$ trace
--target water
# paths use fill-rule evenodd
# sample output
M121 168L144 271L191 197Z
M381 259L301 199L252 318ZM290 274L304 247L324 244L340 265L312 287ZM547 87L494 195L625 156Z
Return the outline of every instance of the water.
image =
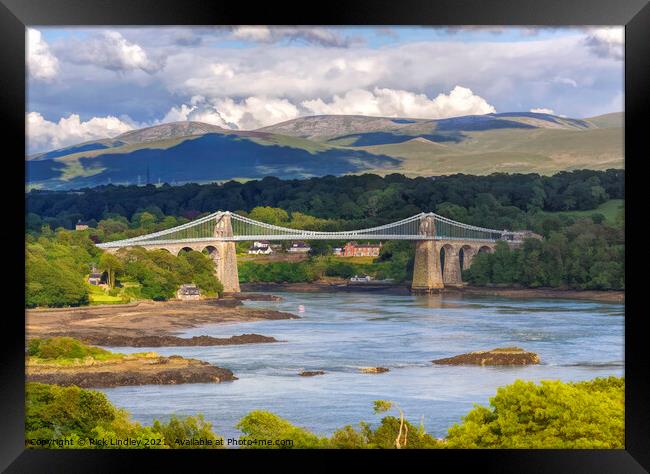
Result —
M246 302L246 306L281 310L302 316L299 320L266 321L206 326L185 331L182 336L205 335L224 337L245 333L255 333L277 337L280 343L214 347L110 348L119 352L155 351L163 355L175 354L200 359L232 370L239 380L227 383L124 387L103 390L115 405L127 409L135 420L148 424L156 418L167 419L171 414L186 415L203 413L215 432L230 437L240 435L234 426L245 414L256 409L269 410L317 433L327 435L343 425L361 421L378 422L381 416L373 414L372 401L380 399L394 400L403 408L409 420L418 425L423 418L426 430L439 438L477 403L486 404L497 388L518 379L578 381L601 376L622 376L624 372L624 305L561 299L512 299L488 297L390 295L375 293L278 293L284 299L279 302ZM541 365L515 367L438 366L430 360L467 352L505 346L516 346L539 353ZM364 366L382 366L390 368L390 372L381 374L361 374L357 369ZM313 377L297 376L301 370L324 370L327 374Z

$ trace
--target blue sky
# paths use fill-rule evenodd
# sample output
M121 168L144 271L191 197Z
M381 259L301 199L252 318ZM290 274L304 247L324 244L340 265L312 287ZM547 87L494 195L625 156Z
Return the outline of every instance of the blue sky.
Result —
M554 28L516 27L238 27L119 27L29 28L28 33L28 140L30 153L119 134L134 128L181 120L198 120L233 129L253 129L305 115L330 114L353 114L421 118L443 118L453 116L515 111L541 111L578 118L623 110L623 28L601 27Z

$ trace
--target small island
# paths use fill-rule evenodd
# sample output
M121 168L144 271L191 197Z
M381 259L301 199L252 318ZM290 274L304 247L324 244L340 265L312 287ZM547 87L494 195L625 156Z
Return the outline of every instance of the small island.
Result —
M483 366L488 365L500 366L507 365L518 365L539 364L540 360L539 356L532 352L528 352L523 349L516 347L507 347L503 348L497 348L485 351L478 351L446 358L439 359L431 361L435 364L458 365L479 365Z
M156 384L209 383L218 383L237 379L230 370L214 366L206 362L174 355L167 357L161 356L154 352L127 354L114 353L101 348L86 345L75 339L67 337L55 337L46 339L32 339L29 343L26 362L27 381L54 384L65 386L75 385L84 388L99 388Z

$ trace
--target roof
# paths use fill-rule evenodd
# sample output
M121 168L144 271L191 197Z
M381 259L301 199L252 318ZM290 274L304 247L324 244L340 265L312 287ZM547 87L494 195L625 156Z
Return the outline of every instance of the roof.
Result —
M179 291L182 294L200 294L200 290L199 289L196 285L192 284L184 284L180 286Z
M359 244L353 241L354 242L349 242L345 245L351 245L357 248L375 248L382 247L382 245L381 243L377 244L372 244L368 243L364 244Z

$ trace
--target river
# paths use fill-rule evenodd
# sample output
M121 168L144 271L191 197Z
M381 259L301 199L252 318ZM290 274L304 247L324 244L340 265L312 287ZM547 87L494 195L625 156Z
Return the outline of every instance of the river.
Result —
M245 333L256 333L275 337L284 342L232 346L152 348L109 348L119 353L153 351L166 355L176 354L203 360L232 370L239 379L230 383L124 387L102 389L116 406L127 409L135 420L149 425L155 418L166 419L172 414L187 415L202 413L218 434L229 437L238 436L236 422L253 409L269 410L316 433L329 435L338 427L363 421L377 423L381 417L372 413L372 402L379 399L392 400L403 408L409 421L418 425L422 419L428 432L440 438L477 403L486 405L499 387L520 379L536 381L547 379L574 381L624 374L624 305L577 300L547 299L512 299L492 297L394 295L378 293L305 293L275 292L283 301L246 301L246 306L270 308L299 315L302 319L253 322L205 326L185 331L182 336L206 335L223 337ZM505 346L516 346L539 353L541 365L515 367L438 366L430 361L471 351ZM357 369L364 366L385 366L391 371L381 374L361 374ZM297 376L301 370L324 370L327 374L313 377Z

